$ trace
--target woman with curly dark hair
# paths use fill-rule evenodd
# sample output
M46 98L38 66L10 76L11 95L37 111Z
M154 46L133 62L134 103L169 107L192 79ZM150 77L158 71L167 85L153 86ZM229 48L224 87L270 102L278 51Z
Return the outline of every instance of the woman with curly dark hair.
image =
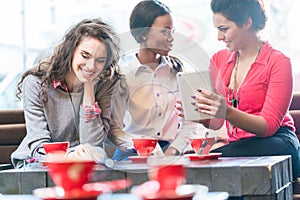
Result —
M51 55L41 59L35 67L24 73L18 85L18 96L23 98L23 104L26 124L27 134L18 148L11 156L14 166L18 168L23 166L23 160L30 158L41 158L46 154L41 144L50 142L69 141L71 149L75 149L79 145L89 144L89 146L96 146L100 147L105 139L109 130L111 110L111 101L114 91L115 86L119 82L120 74L119 68L117 64L119 59L119 39L113 29L107 24L99 19L84 19L69 30L64 37L60 44L58 44Z

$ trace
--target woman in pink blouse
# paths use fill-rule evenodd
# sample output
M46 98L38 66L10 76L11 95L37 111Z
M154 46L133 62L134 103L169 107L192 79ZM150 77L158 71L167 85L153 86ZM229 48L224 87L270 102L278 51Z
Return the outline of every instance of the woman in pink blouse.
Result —
M299 174L299 142L295 134L295 129L292 118L288 111L292 96L293 88L293 84L292 69L290 59L282 53L271 46L268 42L261 39L259 33L265 26L267 18L264 2L259 0L211 0L211 7L213 14L213 22L218 31L217 39L225 43L227 49L221 50L216 53L212 56L211 72L216 92L211 92L199 88L198 95L192 97L193 101L192 103L197 111L212 116L212 119L199 122L207 127L213 129L219 129L225 122L227 131L228 144L214 150L211 152L222 152L222 156L260 156L283 155L291 155L293 168L293 178L295 179ZM179 100L177 106L178 115L183 116L181 104Z

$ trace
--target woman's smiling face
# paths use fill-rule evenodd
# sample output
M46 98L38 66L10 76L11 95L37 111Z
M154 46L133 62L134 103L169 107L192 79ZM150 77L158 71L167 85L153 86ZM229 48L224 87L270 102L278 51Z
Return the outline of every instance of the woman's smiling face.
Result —
M95 38L89 37L84 37L81 42L76 48L73 55L72 64L72 69L75 75L80 82L85 83L94 80L103 70L105 66L107 56L107 52L105 44L101 41Z
M217 34L217 39L224 42L229 51L237 51L243 48L244 47L250 32L249 33L249 28L246 24L241 27L238 27L234 21L229 20L220 13L215 13L213 16L213 21L214 25L217 29L218 33Z

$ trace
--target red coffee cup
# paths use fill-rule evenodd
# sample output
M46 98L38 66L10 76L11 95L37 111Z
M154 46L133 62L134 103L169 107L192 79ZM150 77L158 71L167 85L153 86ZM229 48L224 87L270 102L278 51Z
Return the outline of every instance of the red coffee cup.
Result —
M66 153L69 147L69 142L65 141L67 142L55 142L47 143L43 143L43 147L46 153L46 154L53 153Z
M199 152L202 147L201 155L202 154L208 154L210 150L214 143L214 138L192 138L191 140L190 138L191 145L197 155L198 154L201 152ZM204 143L205 141L205 145Z
M134 138L133 140L132 138L133 144L133 145L139 156L150 156L152 151L154 150L157 144L158 140L154 138Z
M83 185L89 182L91 173L93 172L93 169L95 165L95 161L89 160L81 160L67 159L68 158L61 160L50 160L47 164L49 172L49 174L55 185L60 187L63 188L66 193L71 191L75 189L81 189Z
M185 157L177 156L167 156L165 157L158 157L148 158L147 162L150 167L148 173L149 179L152 180L156 180L159 184L160 185L159 192L174 192L178 186L186 183L186 176L185 165L189 164L189 159Z
M194 139L190 139L191 145L194 150L196 154L198 154L203 142L205 139L206 138L192 138Z
M160 183L160 191L175 191L178 186L186 183L185 174L185 169L183 165L181 164L170 164L172 165L162 166L158 167L156 178L153 179L156 180Z

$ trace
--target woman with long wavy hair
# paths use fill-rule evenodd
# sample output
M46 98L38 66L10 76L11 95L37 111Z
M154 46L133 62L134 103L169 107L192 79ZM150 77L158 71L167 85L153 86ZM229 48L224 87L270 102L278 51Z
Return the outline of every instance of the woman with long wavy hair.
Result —
M37 65L24 73L18 85L18 90L17 95L23 98L23 104L26 124L27 134L16 151L12 153L11 158L13 163L16 168L22 167L25 159L32 158L41 159L45 154L43 147L43 143L66 141L70 141L70 149L80 149L84 151L83 145L90 144L85 147L95 146L100 147L105 139L109 130L111 110L111 101L114 91L115 86L119 82L120 74L119 68L117 64L119 59L119 39L113 29L107 24L99 19L84 19L69 30L50 56L40 59Z

